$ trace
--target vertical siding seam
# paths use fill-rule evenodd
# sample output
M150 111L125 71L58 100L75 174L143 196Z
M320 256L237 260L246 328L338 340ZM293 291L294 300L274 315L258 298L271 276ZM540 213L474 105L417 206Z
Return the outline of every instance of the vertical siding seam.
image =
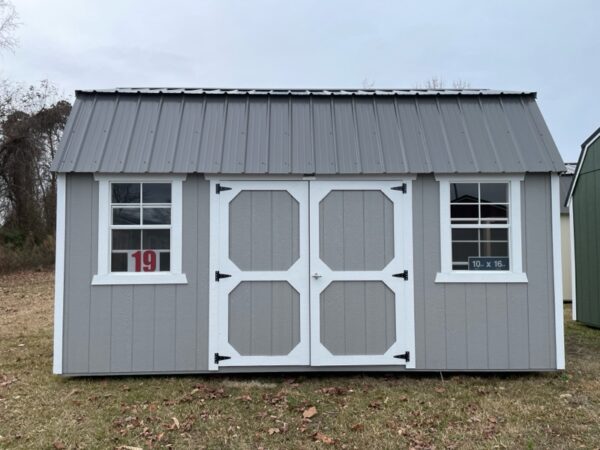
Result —
M109 139L114 123L117 112L120 102L120 96L117 94L115 99L113 111L109 124L105 133L104 141L101 147L102 149L99 159L97 163L94 171L99 171L102 165L105 156L107 152L106 151Z
M97 102L97 93L94 97L90 114L84 127L84 131L82 135L81 143L85 142L89 129L92 119L94 115ZM71 168L72 172L76 167L83 152L79 148L74 156L73 163Z
M480 168L476 158L476 153L474 149L471 137L469 133L465 118L465 115L462 106L461 102L457 97L457 105L460 113L459 115L465 138L467 142L468 148L471 155L473 165L476 172L480 173Z
M465 334L464 332L465 344L465 358L466 368L468 369L470 368L469 361L469 334L467 304L467 286L465 286L464 291L464 318L465 318L464 322Z
M427 328L426 324L427 310L427 304L425 298L426 297L425 290L425 278L426 280L425 271L425 255L424 246L425 238L419 243L417 248L419 252L421 261L421 291L423 295L422 302L423 300L423 321L422 325L424 329L423 332L424 339L423 344L423 360L425 363L423 367L426 367L427 363ZM418 177L415 184L419 183L419 193L421 201L419 202L421 210L421 226L424 231L425 218L424 198L424 185L422 177ZM416 200L413 204L413 208L417 204ZM413 245L413 256L414 254L414 243ZM416 302L416 298L412 300Z
M152 344L152 368L154 372L156 369L156 285L152 286L153 296L153 323Z
M88 331L87 335L88 339L88 345L87 358L88 360L87 365L89 374L90 370L90 364L91 342L91 327L92 313L91 315L92 307L92 287L90 286L89 290L88 325ZM90 190L90 204L89 202L90 210L90 217L93 218L94 217L93 210L93 203L94 191L93 186ZM93 254L92 247L93 245L90 238L90 267L93 273Z
M413 101L418 123L417 131L418 139L420 140L423 147L423 154L425 158L427 166L429 172L434 172L431 159L431 155L426 140L424 131L422 125L422 120L418 103L417 98L414 98Z
M489 121L486 114L486 109L484 108L480 97L478 97L478 103L482 120L483 120L486 132L492 151L494 155L495 161L499 169L499 172L504 172L505 168L502 163L500 158L493 138L491 133Z
M444 368L448 370L448 311L448 292L449 286L446 284L444 284L443 291L444 302L443 300L444 308L444 334L445 338L444 343L445 350L444 351Z
M456 172L457 171L455 162L453 158L452 153L451 147L448 139L447 132L441 108L439 102L439 100L436 96L435 100L436 108L438 112L438 118L440 125L441 133L444 140L444 143L446 147L446 151L448 155L448 159L452 172Z
M509 310L508 293L509 289L507 283L504 286L504 295L506 310L506 334L507 356L506 367L510 368L511 360L510 332L509 321L510 321Z
M63 319L62 342L63 349L62 358L62 363L63 373L69 373L68 362L69 348L69 318L70 296L70 273L71 239L66 238L70 235L71 219L70 194L70 176L65 174L65 229L64 234L65 238L64 249L65 253L64 258L64 276L63 280L64 284L63 299Z
M549 298L550 302L548 306L549 313L548 316L548 330L554 330L553 335L547 340L548 360L550 363L553 359L556 367L556 341L555 312L554 301L556 295L562 295L562 292L556 293L554 282L554 252L549 250L553 249L553 235L554 231L552 225L552 197L551 176L545 176L545 196L546 200L545 204L546 216L548 219L545 223L549 226L550 232L546 236L546 261L553 261L547 267L547 280L553 280L550 284L552 294ZM554 353L552 350L554 346Z
M365 335L364 344L364 355L370 354L368 352L368 343L369 335L368 331L367 310L367 284L366 280L363 284L363 309L364 331L364 337ZM385 292L384 294L384 302L385 300Z
M131 346L130 371L133 371L133 359L134 351L133 353L134 335L134 327L135 323L134 308L135 290L135 286L131 285L133 286L130 286L131 290Z
M178 318L177 314L178 308L178 288L176 284L172 288L174 292L174 335L173 344L174 360L173 362L174 366L174 370L177 370L178 364L177 344L178 328Z
M199 134L198 145L195 156L191 151L189 157L185 168L193 166L196 167L196 172L205 172L208 168L206 163L204 167L201 167L201 159L202 143L206 121L207 102L207 98L205 96L202 103L202 118L199 124L194 124L193 130L199 129ZM206 154L203 158L206 159ZM199 125L198 129L196 127ZM192 135L195 133L193 131Z
M529 240L527 223L528 225L527 193L528 185L527 181L529 177L526 175L524 179L522 193L521 191L522 211L526 212L522 216L522 231L524 238L522 241L522 245L524 242L523 254L525 261L524 269L526 273L529 273L529 261L528 254ZM531 351L530 320L529 308L530 308L529 282L525 288L526 299L527 333L527 367L531 369Z
M194 354L195 368L199 370L198 361L198 334L199 330L198 304L200 296L199 293L200 288L199 283L199 276L198 276L200 264L199 260L200 256L201 234L199 229L200 219L200 210L199 206L200 200L200 183L198 183L198 176L194 176L193 179L195 183L194 189L195 193L194 200L194 205L196 209L196 219L195 223L196 227L196 231L195 236L199 237L196 241L196 253L194 258L196 262L195 266L195 287L196 295L194 295L195 300L194 304L195 310L195 329ZM208 215L215 213L208 208L208 209ZM183 272L187 272L187 268L183 268ZM209 341L214 337L208 336ZM211 312L207 311L207 316L209 316ZM209 224L210 222L210 216L209 218Z
M394 109L394 113L397 127L395 127L399 140L402 161L404 166L403 171L406 172L408 171L408 165L407 156L404 139L404 134L402 130L401 121L399 117L398 111L397 100L395 97L393 100Z
M141 106L141 96L139 96L136 107L135 115L131 123L131 128L128 140L127 141L126 149L119 172L123 172L128 162L129 157L131 153L131 146L135 132L137 122L139 117L139 113Z
M149 152L147 160L143 172L146 173L148 172L152 161L155 146L157 138L159 125L162 113L164 102L164 96L161 95L160 97L157 116L154 127L153 132L152 141Z
M362 212L362 250L363 266L363 270L368 270L367 267L366 241L366 229L367 223L366 225L365 208L365 190L361 191L362 200L361 204Z
M110 335L109 342L109 371L112 372L113 365L112 361L113 361L112 355L113 331L112 333L113 327L113 309L114 293L113 291L115 287L111 286L109 291L110 295L110 314L109 337Z

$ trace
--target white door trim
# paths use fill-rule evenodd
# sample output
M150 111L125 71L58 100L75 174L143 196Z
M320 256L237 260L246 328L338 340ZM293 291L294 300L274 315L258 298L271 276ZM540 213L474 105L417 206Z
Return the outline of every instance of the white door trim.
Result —
M327 181L319 180L310 182L310 267L311 299L310 303L311 329L311 366L404 365L408 368L415 368L414 292L413 280L412 227L412 183L410 179L363 181L353 180ZM352 271L344 272L331 270L319 257L319 203L330 191L339 190L380 190L394 203L394 258L383 270L369 271ZM320 294L332 280L381 280L396 294L396 341L384 355L332 355L320 341ZM391 276L408 269L408 281ZM393 356L408 351L410 355L408 363ZM400 185L406 183L406 194L392 188ZM315 272L323 276L318 279L311 277Z
M211 272L209 302L209 370L216 370L220 367L231 366L293 366L308 365L310 361L309 349L309 260L308 183L301 181L263 181L231 180L225 181L211 180L211 211L210 244ZM295 198L299 205L299 258L289 269L281 271L242 271L229 258L229 203L243 190L265 190L286 191ZM253 281L275 281L280 280L289 282L300 295L300 342L288 355L278 356L242 356L228 341L228 295L240 282ZM231 278L223 278L217 282L214 276L216 270L231 275ZM215 353L232 357L217 364L214 359ZM216 183L221 183L230 189L216 194Z

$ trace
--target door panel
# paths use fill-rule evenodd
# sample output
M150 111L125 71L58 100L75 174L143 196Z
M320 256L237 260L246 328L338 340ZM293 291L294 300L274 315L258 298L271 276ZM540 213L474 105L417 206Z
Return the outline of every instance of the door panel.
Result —
M211 360L212 370L222 366L309 365L309 327L308 186L306 182L236 181L222 181L221 187L229 188L218 193L212 207L218 209L219 222L210 243L218 247L213 263L214 271L230 276L211 282L216 301L211 303L217 310L217 328L211 332L211 352L230 358L216 362Z
M402 182L379 180L375 181L311 181L310 188L311 252L311 365L322 366L351 365L392 365L399 364L414 367L414 326L411 271L412 273L412 221L410 181L406 182L407 194L398 189ZM408 362L398 357L408 351L413 357ZM408 280L398 277L405 270L410 271Z

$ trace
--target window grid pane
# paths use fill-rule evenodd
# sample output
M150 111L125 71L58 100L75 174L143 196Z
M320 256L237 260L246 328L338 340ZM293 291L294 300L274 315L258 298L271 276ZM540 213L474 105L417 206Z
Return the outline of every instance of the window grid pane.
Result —
M450 207L451 229L452 270L469 270L469 257L488 257L509 258L509 204L508 199L509 183L450 183L451 198Z
M172 183L123 183L111 183L111 217L110 222L111 272L167 272L171 270L170 263L171 203Z

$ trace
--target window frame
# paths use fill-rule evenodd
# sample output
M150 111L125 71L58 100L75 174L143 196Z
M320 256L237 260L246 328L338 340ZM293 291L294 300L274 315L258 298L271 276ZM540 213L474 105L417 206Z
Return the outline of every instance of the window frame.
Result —
M523 270L521 208L521 184L524 179L523 174L497 176L483 175L435 175L439 184L440 200L440 240L441 270L436 274L435 283L527 283L527 277ZM509 258L510 270L504 271L484 271L452 270L452 240L451 205L450 187L451 183L508 183L508 224ZM486 228L483 224L478 228Z
M91 285L134 285L145 284L149 285L168 284L187 284L187 277L182 271L182 250L183 182L187 176L183 175L95 175L95 179L98 183L98 263L97 274L93 276ZM170 272L111 272L111 227L112 209L111 183L171 183L171 201Z

